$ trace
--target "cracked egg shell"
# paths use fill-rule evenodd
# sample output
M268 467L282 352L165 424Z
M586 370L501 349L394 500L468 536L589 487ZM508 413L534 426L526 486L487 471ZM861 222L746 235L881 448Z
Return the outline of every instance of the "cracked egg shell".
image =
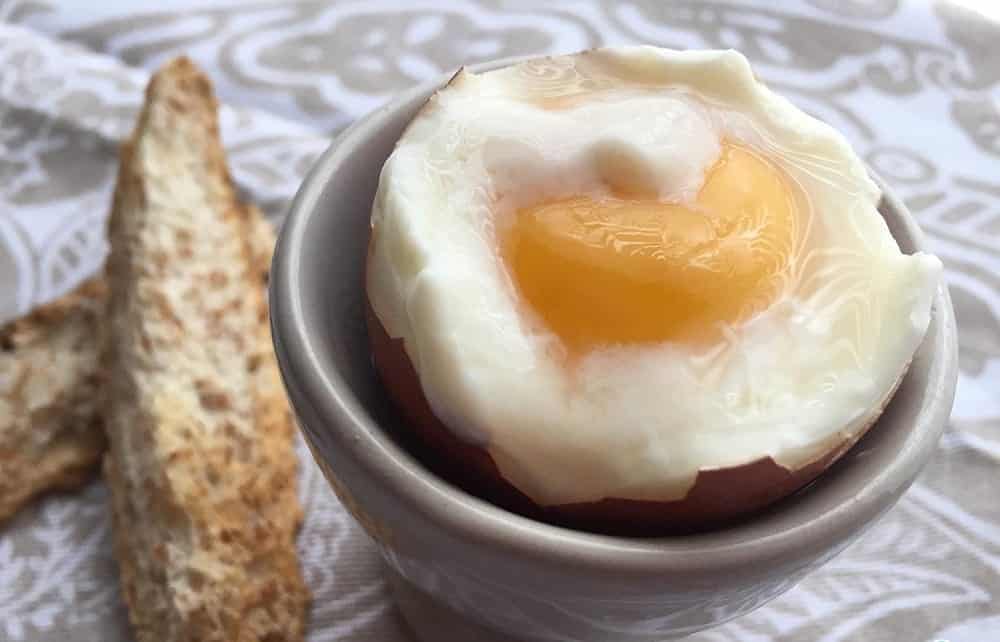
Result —
M530 61L479 75L460 72L416 115L383 168L373 209L366 282L375 366L412 429L424 462L470 491L516 512L564 525L610 533L651 534L700 530L746 515L804 486L850 448L876 420L903 374L927 326L941 262L929 254L902 255L876 208L880 192L842 136L762 86L738 52L674 52L641 46Z
M891 392L862 430L833 444L818 458L791 471L767 457L734 467L701 471L684 499L669 501L636 500L610 497L596 501L540 506L504 478L486 448L465 441L438 419L423 393L418 376L401 340L390 338L366 300L366 320L374 365L387 393L405 422L400 436L410 449L429 469L468 492L501 507L524 516L564 527L618 536L657 536L695 532L725 525L752 514L806 486L848 451L875 423L891 396ZM905 373L905 368L893 388L893 392Z

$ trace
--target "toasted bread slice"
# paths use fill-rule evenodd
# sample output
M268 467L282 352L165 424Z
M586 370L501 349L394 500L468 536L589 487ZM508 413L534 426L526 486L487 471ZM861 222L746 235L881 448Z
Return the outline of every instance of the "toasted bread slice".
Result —
M63 296L0 328L0 471L0 527L25 505L46 492L74 490L92 479L98 471L106 443L100 412L102 379L98 362L107 288L102 277L93 277ZM274 237L270 226L256 210L248 214L253 225L249 238L254 256L252 263L258 271L261 285L266 285Z
M106 294L105 287L99 279L90 279L71 292L0 329L0 494L0 525L33 498L47 490L67 490L80 486L93 476L104 450L104 436L99 417L100 379L98 370L99 330Z
M109 231L111 250L107 266L109 338L102 356L109 382L105 421L110 447L104 469L112 494L115 541L125 599L138 642L302 640L308 598L293 540L303 515L296 494L296 468L291 417L281 389L271 345L261 271L270 254L247 239L271 233L256 211L239 204L229 177L219 137L215 99L208 79L184 57L168 64L152 78L135 132L123 148Z

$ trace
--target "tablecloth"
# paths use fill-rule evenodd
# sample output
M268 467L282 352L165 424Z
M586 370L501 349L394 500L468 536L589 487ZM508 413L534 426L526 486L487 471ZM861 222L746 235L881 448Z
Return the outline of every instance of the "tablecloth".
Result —
M1000 3L984 0L925 2L897 0L685 1L360 0L321 1L233 0L210 3L170 0L155 3L6 0L0 4L0 318L8 318L66 290L100 265L105 251L104 228L119 142L131 128L149 71L183 51L211 73L223 102L222 131L239 188L277 223L308 167L339 129L407 87L460 65L509 55L569 52L602 45L646 43L678 48L735 47L747 54L764 82L845 133L857 150L903 197L927 233L929 247L943 259L959 322L962 371L953 418L933 460L903 500L857 544L772 604L714 630L693 637L697 642L910 641L988 642L1000 639L1000 28ZM106 491L99 479L78 494L52 496L26 510L0 534L0 641L130 640L111 551ZM306 521L298 545L314 597L309 638L313 642L400 642L410 639L388 596L374 549L342 509L305 451L300 449Z

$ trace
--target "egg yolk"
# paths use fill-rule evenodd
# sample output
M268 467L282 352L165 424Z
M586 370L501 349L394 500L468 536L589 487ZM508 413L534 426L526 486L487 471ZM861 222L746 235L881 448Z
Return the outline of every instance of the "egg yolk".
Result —
M692 206L614 192L606 197L577 196L541 203L519 210L510 225L501 232L500 251L521 297L561 340L571 354L580 354L602 345L680 341L692 343L718 339L724 326L741 323L772 303L778 295L793 252L798 218L798 202L784 173L760 154L725 140L719 158L709 169Z

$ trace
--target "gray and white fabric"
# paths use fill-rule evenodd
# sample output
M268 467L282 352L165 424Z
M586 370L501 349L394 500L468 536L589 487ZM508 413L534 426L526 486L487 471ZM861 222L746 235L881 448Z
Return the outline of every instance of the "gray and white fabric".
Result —
M859 153L902 195L926 231L930 248L943 259L960 324L961 374L953 419L933 461L898 506L856 545L775 602L734 622L691 638L697 642L912 641L986 642L1000 639L1000 255L1000 4L989 0L940 1L860 0L563 1L465 0L222 1L162 0L158 3L0 0L0 319L7 319L63 292L100 266L105 250L104 228L119 143L131 128L150 70L184 51L211 74L223 103L222 131L239 188L277 223L297 185L334 133L401 90L466 63L513 55L568 52L610 44L649 43L676 48L737 47L750 58L761 78L805 109L844 131ZM105 489L97 480L80 494L50 497L25 511L0 534L0 641L129 640L129 633L117 586ZM301 450L305 523L299 545L314 597L310 641L401 642L409 639L388 595L374 550L337 501L305 450Z

